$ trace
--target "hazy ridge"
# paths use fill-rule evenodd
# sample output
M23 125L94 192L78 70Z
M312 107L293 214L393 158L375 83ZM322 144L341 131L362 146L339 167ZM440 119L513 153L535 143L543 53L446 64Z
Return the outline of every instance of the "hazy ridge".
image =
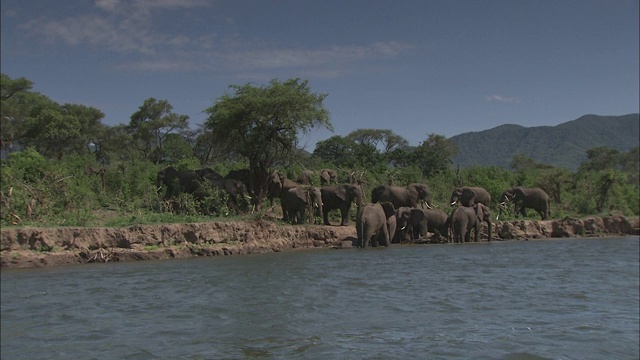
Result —
M458 156L453 159L454 166L466 167L476 165L488 166L492 165L508 167L515 154L523 154L539 162L567 168L574 170L586 159L586 151L594 147L605 146L625 152L640 145L640 113L616 116L585 115L577 119L553 126L525 127L508 123L485 131L464 133L450 138L459 148Z

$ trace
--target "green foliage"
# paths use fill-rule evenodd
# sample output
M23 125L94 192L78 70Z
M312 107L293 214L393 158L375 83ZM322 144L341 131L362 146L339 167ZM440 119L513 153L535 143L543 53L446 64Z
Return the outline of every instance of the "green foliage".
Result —
M33 148L27 148L26 150L13 153L11 157L11 166L3 170L3 174L10 175L17 179L22 180L28 183L33 183L43 177L47 163L46 159Z
M189 117L185 115L179 115L171 111L173 108L167 100L157 100L154 98L148 98L132 116L129 124L128 129L134 140L136 149L142 154L144 158L157 164L167 160L171 160L170 155L179 156L185 155L179 152L180 146L178 141L175 136L170 136L176 131L188 129L188 121ZM167 152L165 148L168 144L171 151Z
M224 95L212 106L204 111L210 114L205 124L207 129L212 132L214 141L229 153L239 154L248 161L257 188L249 190L257 204L261 202L266 192L267 179L273 166L284 159L289 159L296 153L299 132L306 133L315 127L322 126L332 129L328 112L322 104L327 95L312 93L307 81L293 79L281 82L274 79L266 86L256 87L250 84L231 86L233 93Z
M457 146L452 142L441 135L433 134L429 134L427 140L423 141L415 150L413 159L413 163L420 168L425 177L429 177L444 172L452 167L452 158L457 154L458 150Z
M525 146L503 166L475 165L454 169L451 162L457 152L455 142L432 133L416 148L409 147L404 139L389 130L359 129L344 137L334 136L319 142L312 155L298 148L297 135L318 126L331 127L328 113L322 104L326 94L312 94L307 82L298 79L281 82L274 80L266 86L232 86L233 93L224 96L208 109L207 125L197 131L186 130L186 116L174 114L168 102L149 98L132 117L129 126L106 127L100 123L103 114L94 108L71 104L59 105L43 95L30 91L32 83L23 78L13 80L2 74L0 90L3 151L8 155L1 163L0 226L25 225L122 226L134 223L191 222L242 216L251 219L275 219L278 215L265 204L260 188L273 169L279 169L294 179L304 170L336 169L340 183L361 180L365 202L370 201L371 189L380 184L405 185L416 182L429 185L435 205L449 212L449 199L453 188L461 186L481 186L488 190L495 201L493 211L498 212L496 203L503 191L514 186L541 187L552 197L552 218L614 213L638 216L640 212L639 147L627 151L599 146L584 151L582 165L575 171L565 167L557 167L530 155ZM174 198L166 200L156 187L156 173L170 164L179 169L195 169L207 166L224 176L232 170L252 168L256 186L252 204L245 198L234 199L206 182L197 197L177 191ZM502 136L523 130L517 126L502 126L500 139L484 138L472 146L505 141ZM244 213L251 205L266 205L253 213ZM339 212L333 212L330 220L339 222ZM501 217L508 220L516 215L512 214Z

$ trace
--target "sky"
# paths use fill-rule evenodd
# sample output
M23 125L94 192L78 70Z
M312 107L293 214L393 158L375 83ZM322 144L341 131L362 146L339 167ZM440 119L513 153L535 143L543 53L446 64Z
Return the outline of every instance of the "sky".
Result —
M175 113L189 116L192 130L207 119L206 109L234 85L267 85L271 79L285 80L295 78L308 80L311 92L327 94L323 105L330 112L334 133L320 127L301 137L301 146L312 152L317 142L335 135L344 136L357 129L390 129L416 147L432 133L449 137L467 132L487 130L503 124L517 124L528 127L557 125L587 114L620 115L640 112L639 0L364 0L95 0L1 0L1 72L12 78L24 77L35 83L33 89L60 103L80 104L97 108L105 114L104 125L129 124L130 116L150 97L170 102Z

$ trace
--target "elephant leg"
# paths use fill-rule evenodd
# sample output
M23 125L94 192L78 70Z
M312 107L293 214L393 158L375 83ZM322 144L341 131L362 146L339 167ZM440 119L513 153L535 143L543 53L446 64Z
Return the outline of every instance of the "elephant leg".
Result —
M389 233L387 227L386 229L386 225L384 225L383 224L382 229L383 244L385 247L389 247L390 245Z
M328 218L328 213L329 211L325 209L323 209L323 221L324 225L330 225Z
M347 208L341 208L341 226L346 226L348 225L348 221L349 209Z

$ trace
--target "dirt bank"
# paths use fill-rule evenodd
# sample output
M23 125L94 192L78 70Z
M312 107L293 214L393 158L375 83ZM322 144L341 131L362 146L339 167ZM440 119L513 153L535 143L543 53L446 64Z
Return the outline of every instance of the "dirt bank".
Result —
M352 247L356 237L355 226L330 226L310 225L286 226L263 220L249 222L218 222L153 225L137 225L124 228L33 228L29 227L2 229L0 241L1 268L25 268L97 262L183 258L207 256L246 254L316 248L341 248ZM497 240L514 240L577 237L598 237L640 234L639 219L620 216L569 218L558 220L541 221L531 220L503 221L495 223L494 233Z

